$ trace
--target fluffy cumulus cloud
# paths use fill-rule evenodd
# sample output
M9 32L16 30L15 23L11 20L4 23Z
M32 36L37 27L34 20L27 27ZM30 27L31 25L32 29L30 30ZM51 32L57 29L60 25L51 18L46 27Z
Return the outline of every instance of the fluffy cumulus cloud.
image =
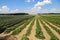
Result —
M36 7L43 6L47 4L50 4L51 2L51 0L44 0L41 2L38 1L34 6Z
M7 6L2 6L0 9L0 13L19 13L21 11L18 9L13 10L11 9Z
M8 13L10 9L6 6L2 6L2 8L0 10L1 13Z
M22 10L27 13L34 14L39 13L41 8L40 7L38 8L34 8L36 7L29 9Z
M29 2L33 1L35 0L26 0L24 1Z
M51 4L51 0L44 0L41 2L38 1L32 8L23 10L21 11L18 9L13 10L11 9L7 6L2 6L0 9L0 13L18 13L20 12L31 13L29 14L33 13L31 14L42 13L57 13L58 12L59 14L60 11L59 10L55 8L47 9L43 9L42 6L49 4ZM29 2L34 1L36 0L26 0L26 2Z
M38 1L32 8L28 9L27 9L21 12L33 13L40 13L40 12L42 8L41 6L43 6L47 4L50 4L51 2L51 0L44 0L41 2ZM8 7L6 6L2 6L2 8L0 10L1 13L19 13L21 11L18 9L12 10ZM34 1L36 0L26 0L26 2L29 2ZM45 12L47 12L46 10Z
M51 0L44 0L41 2L38 1L28 12L33 13L39 13L41 11L42 7L43 6L49 4L51 4ZM47 11L46 10L46 12L47 12Z

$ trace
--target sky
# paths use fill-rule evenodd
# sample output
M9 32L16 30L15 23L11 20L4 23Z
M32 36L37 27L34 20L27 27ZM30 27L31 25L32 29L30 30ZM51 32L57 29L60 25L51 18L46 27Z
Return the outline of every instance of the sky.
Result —
M0 13L18 13L23 12L32 14L43 13L60 13L60 0L0 0Z

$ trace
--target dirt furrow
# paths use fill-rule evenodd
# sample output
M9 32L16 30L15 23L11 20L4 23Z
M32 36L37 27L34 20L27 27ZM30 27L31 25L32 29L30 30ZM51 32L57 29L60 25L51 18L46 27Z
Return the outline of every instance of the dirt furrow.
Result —
M60 30L60 28L52 23L48 21L47 21L49 24L55 27Z
M25 27L27 28L25 28L17 35L15 36L19 39L17 40L21 40L22 37L25 33L26 35L26 32L28 28L32 22L32 21Z
M43 34L45 37L45 39L43 40L50 40L50 37L46 30L44 28L41 22L39 21L41 29L42 29Z
M59 40L60 40L60 35L54 30L45 22L43 20L43 22L52 32L58 39L59 37Z
M35 37L36 29L36 19L35 22L32 28L30 36L28 36L29 40L39 40L39 39Z

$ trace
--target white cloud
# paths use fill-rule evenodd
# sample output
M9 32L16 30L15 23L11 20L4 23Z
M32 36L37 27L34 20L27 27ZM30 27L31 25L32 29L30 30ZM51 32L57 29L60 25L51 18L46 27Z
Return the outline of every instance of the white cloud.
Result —
M35 7L31 9L30 12L33 13L39 13L41 9L41 7Z
M41 7L35 7L33 8L29 9L31 10L27 9L23 11L31 14L33 14L40 13Z
M16 10L12 10L9 12L14 13L19 13L21 11L18 9L14 9Z
M43 3L47 4L51 3L51 0L44 0Z
M33 6L30 10L31 13L39 13L41 11L42 7L40 6L43 6L47 4L51 4L51 0L44 0L41 2L38 1L34 6L34 8ZM47 11L46 10L46 12L47 12Z
M29 11L28 9L27 12L32 13L36 13L34 14L39 13L40 13L42 8L41 6L43 6L47 4L50 4L51 2L51 0L44 0L41 2L38 1ZM47 12L49 11L44 11ZM26 11L25 11L25 12L26 12Z
M33 1L35 0L26 0L24 1L29 2Z
M6 6L2 6L2 8L0 10L1 13L8 13L10 9Z
M34 6L36 7L41 6L48 4L52 3L51 2L51 0L44 0L41 2L38 1Z
M27 9L21 12L33 13L37 13L41 12L42 7L40 6L43 6L47 4L50 4L51 2L51 0L44 0L41 2L38 1L31 9ZM13 13L17 13L21 11L18 9L13 10L11 9L10 11L10 8L6 6L2 6L2 9L1 7L0 12L5 13L9 13L7 12ZM26 0L26 2L29 2L34 1L36 0ZM45 12L46 12L46 11L45 10Z
M18 9L13 10L11 9L10 11L10 8L6 6L2 6L0 9L0 13L19 13L21 11Z

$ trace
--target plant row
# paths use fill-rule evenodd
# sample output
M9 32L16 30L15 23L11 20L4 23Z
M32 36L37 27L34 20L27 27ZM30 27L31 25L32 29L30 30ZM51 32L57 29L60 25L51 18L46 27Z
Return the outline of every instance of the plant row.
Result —
M55 27L51 25L47 22L45 21L48 25L58 33L60 34L60 30Z
M31 33L32 28L34 24L35 19L33 19L32 22L29 27L27 31L26 30L26 35L25 33L21 39L22 40L28 40L30 39L26 36L29 36Z
M36 19L36 35L35 36L40 39L45 39L44 35L43 34L42 30L39 23L38 19Z
M17 28L26 22L28 20L24 20L24 21L15 25L11 27L6 29L4 32L5 34L8 33L9 33ZM32 18L31 17L31 19L32 19Z
M4 32L4 30L6 30L8 28L20 23L21 22L30 18L34 17L35 16L31 16L27 15L28 16L24 15L18 16L19 15L15 16L14 16L9 19L9 15L8 17L7 15L8 18L4 19L1 19L0 24L0 33ZM3 18L5 18L4 16Z
M43 17L43 18L49 21L57 26L60 25L60 18L58 17L59 18L55 18L47 16L48 17L44 16ZM58 16L53 16L56 17Z
M60 34L60 30L48 23L47 19L44 19L43 18L42 16L43 21L44 20L46 21L45 22L53 29L58 33Z
M25 22L27 23L25 23L18 28L12 32L12 35L16 35L20 33L30 22L32 19L27 21Z
M45 22L44 24L42 20L40 20L43 25L43 26L47 32L51 37L51 39L49 40L59 40L52 32L45 24Z

